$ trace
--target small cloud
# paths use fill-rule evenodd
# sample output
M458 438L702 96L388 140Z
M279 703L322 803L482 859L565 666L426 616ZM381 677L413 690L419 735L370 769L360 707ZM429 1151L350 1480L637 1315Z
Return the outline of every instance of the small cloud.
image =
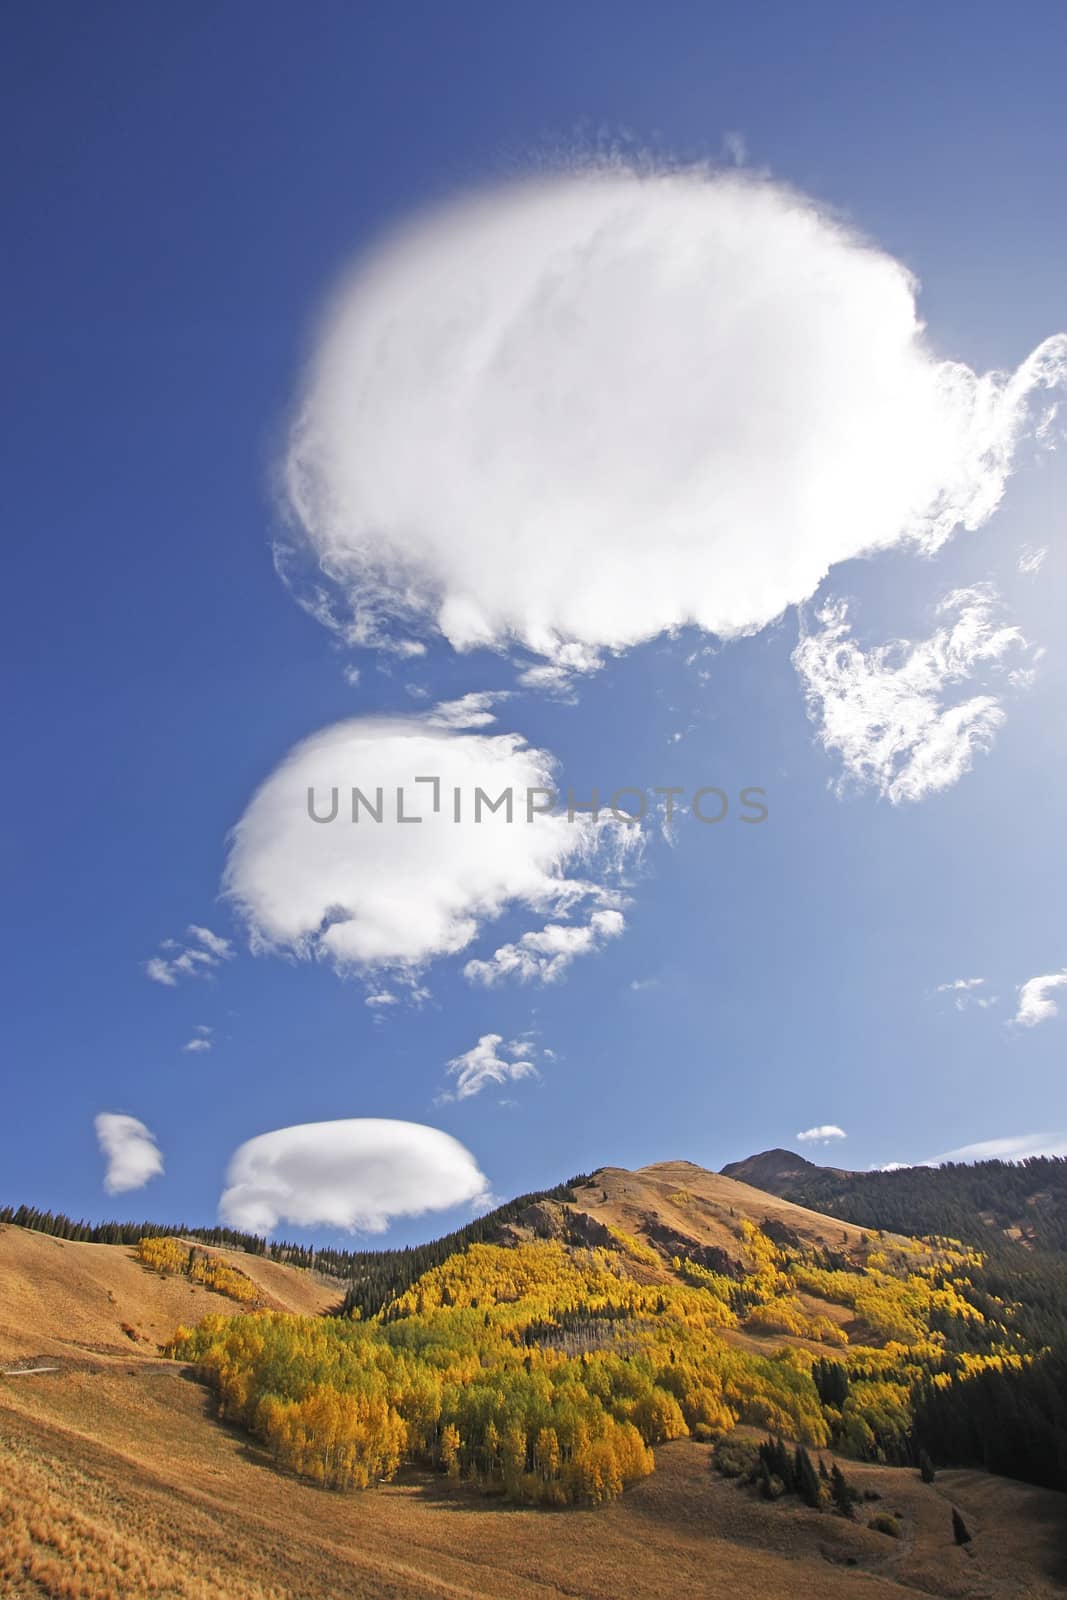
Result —
M987 983L983 977L976 978L963 978L938 985L935 993L948 993L953 995L955 1008L959 1011L963 1011L972 1004L983 1010L998 1004L998 997L982 995L977 992Z
M463 1205L488 1208L489 1186L471 1153L451 1135L424 1125L381 1119L346 1119L285 1127L252 1138L238 1148L229 1163L226 1188L220 1200L219 1217L225 1225L269 1235L281 1221L299 1228L327 1226L373 1234L384 1232L394 1220Z
M361 673L360 668L354 665L345 665L342 670L345 682L350 686L354 687L359 684L361 677Z
M611 909L593 911L588 923L582 926L558 923L524 933L518 942L499 947L488 960L471 960L465 966L464 973L468 980L491 986L504 978L514 977L523 983L534 980L544 983L557 981L576 957L600 950L607 940L617 937L625 930L625 918L620 911Z
M636 978L630 981L628 987L631 992L639 993L659 986L661 980L657 977L648 977L646 978Z
M233 953L231 942L227 939L216 934L208 928L196 925L190 925L187 931L192 935L215 957L220 960L230 959Z
M438 703L427 715L427 722L433 726L453 730L471 729L487 726L496 721L496 716L490 709L496 702L509 698L509 691L486 691L467 694L455 700Z
M398 1004L398 997L390 991L382 990L367 995L364 1002L367 1007L374 1008L384 1008Z
M812 1127L797 1133L796 1137L799 1142L806 1143L828 1144L833 1141L847 1138L845 1131L837 1125L829 1124L824 1124Z
M163 940L160 948L167 952L166 956L155 956L144 963L144 970L149 979L164 986L175 987L182 978L206 975L225 961L232 959L235 953L231 941L202 926L190 925L187 931L196 943L183 945L174 939Z
M1032 978L1021 985L1018 991L1019 997L1018 1008L1013 1021L1018 1026L1032 1028L1058 1015L1058 1005L1051 995L1054 990L1067 984L1067 969L1060 972Z
M95 1131L100 1149L107 1162L103 1186L108 1194L118 1194L141 1188L152 1178L164 1172L163 1160L153 1135L142 1122L132 1116L114 1113L99 1113L94 1120Z
M1021 549L1018 560L1018 570L1021 575L1036 575L1040 570L1048 554L1048 548L1028 545Z
M443 1100L461 1100L473 1097L489 1084L502 1084L537 1075L537 1069L530 1059L506 1059L506 1055L515 1056L521 1049L521 1042L515 1041L503 1048L503 1035L489 1033L481 1036L475 1046L447 1063L447 1073L456 1079L455 1091L442 1096Z

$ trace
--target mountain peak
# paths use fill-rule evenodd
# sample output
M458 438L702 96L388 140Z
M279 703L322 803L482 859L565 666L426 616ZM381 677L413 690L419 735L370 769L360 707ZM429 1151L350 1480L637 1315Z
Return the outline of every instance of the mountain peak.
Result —
M780 1147L776 1147L736 1162L728 1163L721 1169L722 1175L777 1195L801 1178L822 1172L844 1175L845 1169L821 1166L798 1154Z

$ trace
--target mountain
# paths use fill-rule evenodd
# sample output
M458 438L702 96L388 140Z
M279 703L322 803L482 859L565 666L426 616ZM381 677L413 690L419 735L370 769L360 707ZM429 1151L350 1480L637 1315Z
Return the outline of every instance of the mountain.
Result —
M785 1198L792 1198L794 1194L803 1192L805 1184L827 1173L843 1178L854 1175L842 1169L821 1167L801 1156L781 1148L775 1148L722 1167L722 1175Z
M962 1239L1002 1254L1004 1245L1020 1245L1029 1250L1067 1254L1067 1158L1035 1157L1019 1162L990 1161L901 1168L890 1171L856 1172L815 1164L786 1150L772 1150L725 1166L722 1172L783 1198L864 1227L913 1234L940 1234Z
M352 1272L355 1318L335 1316L343 1284L272 1257L260 1239L241 1249L115 1223L117 1244L87 1242L87 1226L48 1216L49 1234L0 1222L0 1595L224 1600L532 1600L563 1591L579 1600L660 1600L667 1593L831 1600L858 1595L1052 1600L1067 1575L1061 1493L976 1470L986 1461L1054 1482L1066 1459L1065 1376L1028 1338L1014 1293L992 1299L976 1252L870 1227L681 1160L630 1170L610 1166L516 1201L417 1251L331 1251ZM777 1478L765 1493L734 1473L770 1429L845 1474L854 1515L809 1506ZM784 1152L765 1152L748 1170L806 1185L826 1182L826 1170ZM936 1480L926 1483L914 1468L920 1447L936 1460ZM1006 1240L1008 1254L1035 1268L1041 1254ZM954 1510L973 1537L964 1550L953 1539ZM370 1481L373 1494L322 1493ZM548 1516L540 1505L576 1505Z

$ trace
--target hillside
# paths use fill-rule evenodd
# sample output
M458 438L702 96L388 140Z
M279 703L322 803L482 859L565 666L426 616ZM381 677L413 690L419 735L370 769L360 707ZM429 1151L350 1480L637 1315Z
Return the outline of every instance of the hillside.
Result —
M721 1168L721 1174L759 1189L785 1198L802 1189L807 1182L816 1181L823 1175L831 1175L843 1178L854 1175L842 1169L820 1166L793 1152L778 1147L729 1164Z
M235 1309L231 1298L181 1277L163 1276L138 1261L134 1247L65 1241L15 1226L0 1226L0 1364L7 1366L38 1356L71 1360L87 1356L107 1361L150 1355L155 1359L180 1322L196 1321L213 1312L225 1314ZM274 1310L318 1316L336 1306L340 1298L339 1286L245 1252L205 1250L205 1254L231 1263L255 1283L262 1304Z
M396 1292L360 1320L337 1319L338 1285L264 1255L174 1242L139 1249L174 1266L163 1275L138 1259L137 1247L64 1240L12 1226L0 1228L0 1356L15 1375L0 1377L0 1596L138 1600L146 1593L202 1600L415 1600L415 1596L548 1600L672 1600L676 1594L793 1597L928 1594L964 1600L1045 1600L1067 1582L1061 1494L939 1463L935 1482L923 1483L913 1465L913 1399L931 1373L943 1374L929 1444L973 1416L970 1384L992 1383L984 1404L1031 1370L975 1302L979 1256L869 1230L684 1161L630 1170L607 1167L540 1196L527 1196L422 1252L352 1252L369 1285L396 1280ZM761 1439L769 1427L843 1467L860 1506L852 1521L788 1498L774 1503L710 1470L716 1438ZM189 1261L210 1277L218 1264L251 1285L253 1311L187 1275ZM951 1535L954 1507L974 1537L961 1549ZM324 1489L374 1482L374 1492L324 1494ZM1039 1428L1024 1421L1028 1448L1040 1456ZM874 1527L876 1513L893 1523L895 1539ZM1051 1416L1056 1396L1034 1402Z
M1004 1242L1041 1250L1067 1253L1067 1158L1035 1157L1016 1163L1000 1161L909 1167L889 1171L855 1172L815 1164L792 1152L774 1149L725 1166L722 1173L778 1196L868 1228L882 1228L904 1233L941 1233L993 1248Z

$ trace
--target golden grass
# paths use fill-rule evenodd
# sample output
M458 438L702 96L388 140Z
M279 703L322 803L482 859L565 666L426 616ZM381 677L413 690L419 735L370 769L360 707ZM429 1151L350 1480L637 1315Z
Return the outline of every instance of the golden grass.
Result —
M971 1473L940 1474L932 1487L905 1470L846 1464L850 1481L881 1494L869 1511L901 1512L900 1540L785 1501L770 1505L711 1471L708 1448L684 1439L656 1450L657 1471L605 1510L553 1512L504 1508L444 1479L409 1473L394 1485L357 1495L330 1494L276 1471L246 1437L211 1420L209 1396L177 1370L117 1366L0 1384L0 1504L4 1505L2 1595L23 1600L151 1596L235 1600L555 1600L716 1600L727 1594L764 1600L915 1600L916 1593L965 1600L1050 1600L1064 1591L1055 1578L1055 1543L1063 1512L1063 1497ZM954 1547L949 1521L956 1503L976 1538L965 1552Z

